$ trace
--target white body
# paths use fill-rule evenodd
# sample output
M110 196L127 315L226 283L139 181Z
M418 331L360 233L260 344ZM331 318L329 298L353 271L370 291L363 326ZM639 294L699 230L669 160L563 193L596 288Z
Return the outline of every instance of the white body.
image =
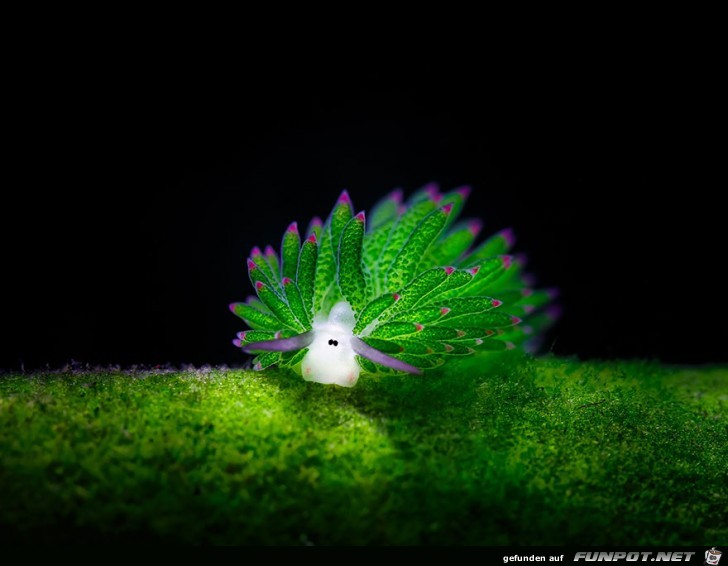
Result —
M302 361L301 370L304 380L328 384L335 384L346 387L353 387L359 378L360 368L356 360L356 354L352 348L351 342L355 320L353 311L348 302L338 302L331 310L327 318L317 315L313 324L314 340L308 347L309 350Z

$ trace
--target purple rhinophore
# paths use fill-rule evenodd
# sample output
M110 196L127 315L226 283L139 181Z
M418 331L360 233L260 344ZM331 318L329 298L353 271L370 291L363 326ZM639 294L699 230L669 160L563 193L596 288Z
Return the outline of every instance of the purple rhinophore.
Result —
M256 342L244 345L244 350L248 353L255 351L286 352L300 350L307 347L313 342L314 336L314 331L310 331L292 337Z
M383 353L367 344L362 340L357 337L351 337L351 344L352 350L357 354L371 361L393 369L417 375L421 375L423 371L418 368L400 360Z

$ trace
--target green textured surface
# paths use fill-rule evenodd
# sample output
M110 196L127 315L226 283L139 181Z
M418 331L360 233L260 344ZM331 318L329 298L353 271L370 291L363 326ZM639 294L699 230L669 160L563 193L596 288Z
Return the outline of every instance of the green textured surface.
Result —
M700 544L728 539L726 466L728 462L728 368L669 368L646 362L589 363L559 359L530 360L511 353L478 360L470 358L427 376L363 378L353 390L308 383L285 371L211 370L153 374L90 373L0 376L0 542L143 541L196 543L329 544Z
M437 209L424 218L414 229L400 249L388 270L386 276L388 289L392 292L398 291L418 274L418 268L431 245L440 235L450 214L442 209Z
M314 285L318 252L318 244L315 236L305 241L302 245L299 257L296 280L305 307L312 321L315 313L313 309L314 293Z
M240 317L252 328L258 330L274 331L283 325L274 317L270 314L261 311L260 309L245 303L233 303L232 310L236 315Z
M281 247L281 277L295 280L297 273L298 261L301 245L301 240L296 223L292 223L288 228L284 234Z
M351 306L355 314L359 314L368 303L368 297L361 259L362 249L362 242L365 230L365 218L363 214L356 216L349 221L342 232L338 249L337 276L338 284L343 297Z
M257 294L260 299L277 319L284 325L292 330L300 332L307 329L296 317L289 304L268 286L259 282L255 286ZM280 328L281 324L272 327L274 329Z

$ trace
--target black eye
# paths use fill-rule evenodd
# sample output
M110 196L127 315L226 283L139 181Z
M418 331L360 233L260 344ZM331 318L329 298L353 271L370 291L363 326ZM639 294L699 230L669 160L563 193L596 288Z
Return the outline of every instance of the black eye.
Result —
M328 344L334 346L338 346L338 341L336 340L330 339L328 342Z

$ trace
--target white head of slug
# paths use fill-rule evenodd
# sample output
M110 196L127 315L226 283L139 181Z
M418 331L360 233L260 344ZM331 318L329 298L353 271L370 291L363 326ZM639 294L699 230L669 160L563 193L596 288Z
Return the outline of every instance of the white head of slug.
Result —
M321 314L317 315L313 323L313 339L308 347L308 351L302 361L301 367L302 375L305 380L326 384L335 384L346 387L353 387L359 378L360 368L356 360L356 353L352 347L353 331L355 323L355 316L349 303L342 301L333 306L327 318Z

